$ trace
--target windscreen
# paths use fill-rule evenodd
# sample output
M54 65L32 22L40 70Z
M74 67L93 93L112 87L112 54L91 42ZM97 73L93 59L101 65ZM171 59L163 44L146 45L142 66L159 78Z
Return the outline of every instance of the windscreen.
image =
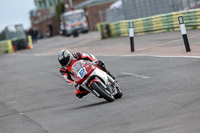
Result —
M77 21L81 21L83 19L84 15L83 13L75 13L77 14L73 14L66 16L66 21L75 22Z
M73 73L77 74L79 71L79 70L83 68L81 61L79 61L79 62L74 64L72 67Z

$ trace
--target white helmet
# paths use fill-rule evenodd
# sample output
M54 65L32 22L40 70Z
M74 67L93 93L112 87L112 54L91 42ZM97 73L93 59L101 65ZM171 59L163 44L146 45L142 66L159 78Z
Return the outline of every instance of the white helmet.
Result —
M62 66L68 66L71 62L71 55L69 51L67 50L62 50L58 53L58 57L57 58L59 62Z

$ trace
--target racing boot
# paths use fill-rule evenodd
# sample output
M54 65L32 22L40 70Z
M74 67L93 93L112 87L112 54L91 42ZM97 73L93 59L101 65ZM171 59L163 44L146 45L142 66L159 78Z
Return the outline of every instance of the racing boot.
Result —
M105 72L115 80L116 78L116 76L111 74L109 71Z
M79 98L83 98L83 96L86 96L89 92L83 88L81 86L80 88L75 90L75 95Z
M98 68L99 67L110 76L115 80L116 76L113 75L107 70L103 61L99 60L97 64Z

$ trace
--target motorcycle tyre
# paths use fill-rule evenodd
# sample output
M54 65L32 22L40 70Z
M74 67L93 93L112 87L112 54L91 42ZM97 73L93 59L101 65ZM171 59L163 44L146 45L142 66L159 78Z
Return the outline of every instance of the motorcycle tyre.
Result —
M73 36L74 38L79 36L79 34L80 33L76 32L72 34L74 35Z
M116 95L113 97L116 99L118 99L122 97L123 93L121 92L122 91L117 88L117 92L118 91Z
M98 84L97 82L93 82L91 85L92 88L103 98L109 102L113 102L115 98L114 97L110 95L102 89L101 88Z

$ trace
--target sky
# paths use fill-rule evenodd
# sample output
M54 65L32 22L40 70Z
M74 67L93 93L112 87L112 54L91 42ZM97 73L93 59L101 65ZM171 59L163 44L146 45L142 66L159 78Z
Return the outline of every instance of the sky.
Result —
M30 28L31 24L29 17L30 17L29 12L30 10L35 9L36 9L34 2L34 0L0 0L0 31L2 31L6 26L18 24L23 24L24 29L26 30Z

